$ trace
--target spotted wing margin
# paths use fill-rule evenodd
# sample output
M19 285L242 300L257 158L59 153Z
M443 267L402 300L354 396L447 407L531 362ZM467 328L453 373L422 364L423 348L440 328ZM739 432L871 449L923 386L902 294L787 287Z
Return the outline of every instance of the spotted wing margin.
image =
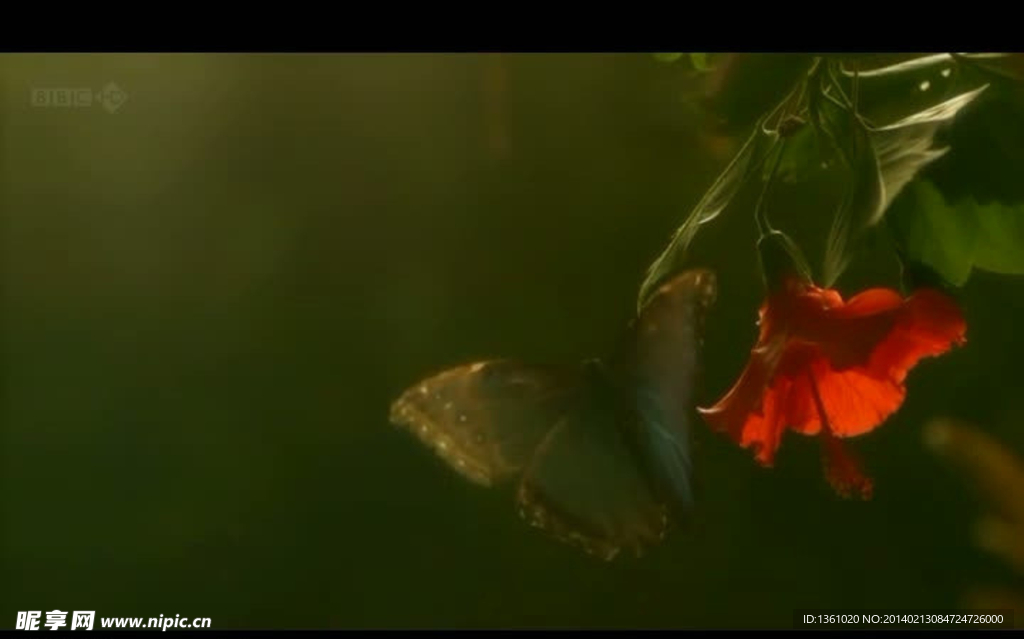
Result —
M468 364L450 369L428 378L406 390L391 406L390 419L392 423L413 433L451 467L467 479L481 485L490 486L519 475L529 462L537 448L567 409L578 386L576 377L564 371L499 359Z
M623 549L633 550L637 555L664 538L668 523L666 507L655 495L628 445L621 422L629 416L612 406L620 398L612 396L611 387L590 385L573 410L567 413L544 439L521 480L517 496L520 513L528 522L560 540L606 560L612 559Z
M696 419L696 392L702 364L704 322L707 311L717 298L717 284L714 272L706 269L692 269L679 274L658 288L640 312L611 363L611 369L622 387L631 389L638 418L630 423L636 427L631 440L649 477L653 478L657 489L675 508L687 512L693 507L693 473L691 451L691 432Z

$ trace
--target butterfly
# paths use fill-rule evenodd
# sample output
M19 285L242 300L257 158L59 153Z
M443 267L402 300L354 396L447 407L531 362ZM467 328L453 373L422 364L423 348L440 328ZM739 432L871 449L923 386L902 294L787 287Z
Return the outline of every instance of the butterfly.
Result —
M440 372L407 389L390 407L390 422L413 433L465 479L483 486L516 483L515 496L520 516L557 539L609 561L625 548L638 554L663 540L672 516L688 516L694 505L690 436L695 414L695 388L700 368L705 315L718 293L713 271L692 268L663 284L641 309L608 359L590 359L575 366L540 366L509 359L479 361Z

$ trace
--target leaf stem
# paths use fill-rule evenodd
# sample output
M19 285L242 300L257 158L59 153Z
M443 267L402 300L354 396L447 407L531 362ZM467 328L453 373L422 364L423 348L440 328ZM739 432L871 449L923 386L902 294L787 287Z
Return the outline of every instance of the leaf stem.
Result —
M759 233L761 237L774 230L768 219L766 211L766 199L772 185L776 178L777 172L786 148L787 138L783 137L774 142L773 147L777 145L778 151L775 155L771 169L759 196L754 212L754 218L758 228Z

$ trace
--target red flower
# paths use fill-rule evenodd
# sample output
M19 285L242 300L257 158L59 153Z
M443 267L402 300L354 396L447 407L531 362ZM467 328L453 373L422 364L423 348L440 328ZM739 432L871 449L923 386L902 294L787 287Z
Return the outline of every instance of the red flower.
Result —
M878 427L902 404L906 391L903 379L922 357L938 355L965 341L966 322L954 301L936 289L920 289L905 299L891 289L871 288L845 302L835 290L819 288L791 271L771 291L760 310L760 337L742 374L731 390L712 407L700 410L712 427L725 432L742 446L752 448L760 464L771 466L785 429L808 435L821 435L826 476L837 492L845 496L856 494L868 498L872 483L860 470L858 461L843 447L840 439L864 434Z

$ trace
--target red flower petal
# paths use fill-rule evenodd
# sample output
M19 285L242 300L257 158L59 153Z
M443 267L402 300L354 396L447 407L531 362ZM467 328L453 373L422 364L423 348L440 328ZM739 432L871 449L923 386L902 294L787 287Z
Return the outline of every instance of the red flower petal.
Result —
M886 374L896 381L902 383L908 371L924 357L938 355L948 351L952 344L960 345L965 342L966 322L954 301L937 291L924 289L914 294L907 301L893 330L874 352L869 365L875 375Z

